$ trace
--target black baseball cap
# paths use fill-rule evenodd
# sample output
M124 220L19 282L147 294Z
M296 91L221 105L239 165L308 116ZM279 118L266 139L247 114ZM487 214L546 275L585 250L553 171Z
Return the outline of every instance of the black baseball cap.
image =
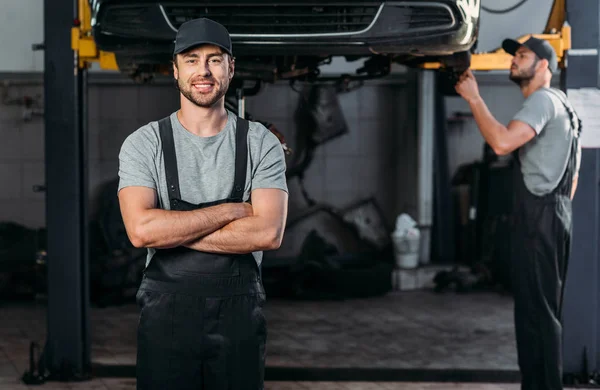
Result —
M548 67L551 73L555 73L558 67L558 62L556 53L553 47L546 40L530 37L526 42L521 43L513 39L505 39L502 44L502 48L508 53L514 56L519 47L524 46L532 51L541 59L546 59L550 63Z
M220 47L232 56L232 45L230 36L228 30L222 25L212 20L205 18L198 18L183 23L178 30L175 41L174 55L181 53L199 45L206 44L212 44Z

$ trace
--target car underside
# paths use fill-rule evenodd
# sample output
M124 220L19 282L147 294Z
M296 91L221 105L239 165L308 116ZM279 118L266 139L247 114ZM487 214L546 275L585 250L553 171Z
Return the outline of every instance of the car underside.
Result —
M191 18L207 17L223 24L231 34L238 78L260 80L269 82L282 79L322 79L319 68L338 56L350 61L360 60L364 62L350 78L365 78L380 77L388 74L393 63L415 66L427 61L440 61L460 71L468 66L469 54L477 40L480 0L391 1L364 1L356 0L317 2L246 0L199 1L185 0L90 0L94 38L99 49L114 52L120 69L137 79L144 80L157 73L168 73L170 68L173 39L180 25Z

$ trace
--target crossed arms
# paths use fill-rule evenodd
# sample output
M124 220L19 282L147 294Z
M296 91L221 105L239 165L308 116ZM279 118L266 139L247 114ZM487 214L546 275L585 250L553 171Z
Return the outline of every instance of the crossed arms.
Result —
M118 192L121 211L129 239L135 247L148 247L162 249L184 246L198 251L227 254L240 254L277 249L281 244L287 213L287 193L278 189L257 189L252 192L252 206L248 203L228 203L191 211L180 211L157 209L157 194L155 190L147 187L127 187Z

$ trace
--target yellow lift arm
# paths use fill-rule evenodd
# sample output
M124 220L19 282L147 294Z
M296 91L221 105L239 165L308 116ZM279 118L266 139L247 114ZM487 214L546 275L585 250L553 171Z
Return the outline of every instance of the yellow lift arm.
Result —
M510 69L512 56L501 49L487 53L476 53L471 56L471 64L470 69L482 71L497 70L506 70ZM539 34L531 34L520 37L516 40L523 42L531 36L547 40L554 48L557 54L560 68L565 68L565 63L564 59L566 50L570 49L571 45L570 38L570 26L564 24L559 33ZM443 65L437 62L427 63L420 65L425 69L440 69Z
M71 43L72 49L78 53L79 57L79 68L82 69L88 68L92 62L98 62L102 69L113 70L119 70L114 53L106 52L98 50L92 35L91 22L91 12L87 0L78 0L78 19L74 24L71 31Z
M88 68L92 62L98 62L101 69L114 70L119 70L114 53L97 50L91 31L91 15L88 0L78 0L79 14L79 19L72 29L71 40L73 50L78 52L80 69ZM517 39L522 43L531 36L547 40L553 46L557 53L560 67L565 67L565 51L571 48L571 31L565 20L565 0L555 0L544 34L528 34ZM471 70L509 70L512 56L500 49L493 52L473 54L471 58ZM444 66L438 62L431 62L420 65L425 69L438 69Z
M565 60L565 52L571 48L571 28L566 22L565 14L566 8L565 0L555 0L550 16L543 34L530 34L517 38L518 42L523 42L531 36L546 40L551 44L556 51L559 63L559 67L564 68L566 65ZM487 53L474 53L471 57L471 69L483 71L496 70L509 70L511 64L512 56L501 49ZM425 69L438 69L444 66L440 63L436 62L422 64L421 67Z

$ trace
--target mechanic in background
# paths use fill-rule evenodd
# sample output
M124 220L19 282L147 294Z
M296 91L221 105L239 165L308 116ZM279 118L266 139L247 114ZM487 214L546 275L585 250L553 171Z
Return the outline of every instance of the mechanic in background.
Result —
M563 92L550 87L552 76L558 71L557 56L549 42L532 37L523 43L510 39L503 40L503 49L513 56L509 78L519 86L525 99L524 104L507 126L498 122L490 112L480 95L475 77L469 69L462 75L454 88L469 104L479 129L485 140L498 155L514 154L518 166L514 183L515 201L515 223L511 240L512 251L511 266L515 329L522 390L562 390L562 342L561 307L570 249L572 229L572 199L576 190L581 154L579 142L580 122Z
M259 123L247 121L226 110L224 99L234 73L231 38L225 27L209 19L195 19L181 25L176 36L173 61L174 76L180 93L181 108L164 119L147 124L131 134L122 145L119 158L119 203L128 235L135 246L149 248L144 276L136 297L141 310L138 328L137 389L175 390L198 389L263 390L267 325L262 311L265 295L260 275L262 251L278 248L281 243L287 214L287 190L284 154L278 138Z

